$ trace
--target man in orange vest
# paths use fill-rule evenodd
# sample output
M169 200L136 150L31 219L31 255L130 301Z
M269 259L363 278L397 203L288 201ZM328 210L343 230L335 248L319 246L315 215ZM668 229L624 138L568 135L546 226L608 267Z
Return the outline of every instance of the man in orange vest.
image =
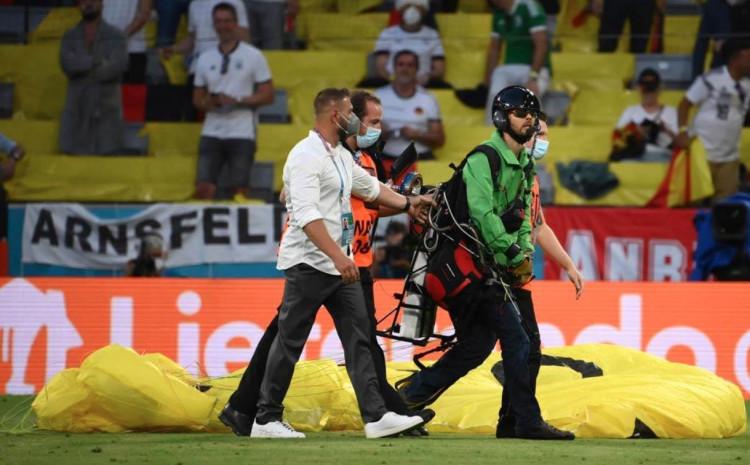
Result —
M532 243L538 243L546 256L548 256L567 272L569 278L575 289L577 300L581 296L583 289L583 277L561 244L550 226L545 222L540 199L539 184L538 177L535 177L532 189L531 210L530 219L532 227L531 237ZM530 344L528 362L530 382L532 393L536 393L536 383L541 363L541 341L530 289L527 284L514 290L514 294ZM544 157L549 147L548 134L548 128L544 117L540 115L539 128L535 136L525 144L536 162ZM515 420L510 414L510 401L504 389L496 433L496 437L501 438L515 437Z
M373 261L372 238L378 217L398 214L402 211L368 203L355 197L351 197L351 206L355 224L352 242L352 250L354 261L358 268L370 322L370 347L379 384L379 389L388 410L401 415L412 413L400 396L388 382L386 376L385 356L377 341L375 330L377 324L371 269ZM278 332L278 315L271 322L255 349L253 356L237 388L219 416L220 420L238 436L250 436L256 411L261 383L265 372L266 362L271 345ZM373 176L385 182L385 173L375 147L380 138L381 130L382 107L378 98L367 92L359 91L352 94L350 98L354 114L361 120L360 134L348 137L344 144L359 165ZM427 409L417 412L427 423L434 415L434 411ZM422 426L407 434L414 435L426 435L427 431Z

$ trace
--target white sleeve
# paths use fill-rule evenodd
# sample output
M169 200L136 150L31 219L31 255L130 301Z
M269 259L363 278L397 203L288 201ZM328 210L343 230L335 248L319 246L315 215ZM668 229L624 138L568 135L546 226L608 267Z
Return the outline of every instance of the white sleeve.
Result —
M445 53L439 33L435 30L434 44L431 51L431 58L445 58Z
M378 196L380 192L380 184L377 178L369 173L357 164L352 163L352 193L358 197L368 202L375 200Z
M390 53L390 48L392 40L389 36L387 28L381 32L376 41L374 49L374 52L377 53L383 52Z
M290 155L287 168L289 172L289 184L287 194L292 207L292 219L298 227L302 228L311 222L323 218L319 208L320 192L319 161L311 157L307 157L300 153Z
M691 85L686 93L685 97L693 104L698 104L704 101L710 94L710 90L707 83L705 76L698 76Z
M665 106L662 116L662 120L665 126L671 131L676 134L678 131L678 120L676 108L672 106Z
M631 109L633 107L627 107L623 112L620 117L616 125L616 129L621 129L628 125L632 120Z
M272 77L270 69L267 61L264 55L259 51L253 67L254 81L257 83L263 83L271 81Z
M438 102L435 97L431 94L427 94L429 98L427 100L428 104L426 106L426 115L428 121L438 121L442 120Z
M193 33L195 33L197 29L197 21L195 9L195 4L191 3L189 7L188 16L188 32Z
M237 0L233 2L234 6L235 6L238 18L238 23L240 27L249 28L248 17L245 5L243 1Z
M207 80L205 74L205 66L202 66L202 63L206 60L205 54L200 54L197 58L196 62L194 82L194 87L207 87Z

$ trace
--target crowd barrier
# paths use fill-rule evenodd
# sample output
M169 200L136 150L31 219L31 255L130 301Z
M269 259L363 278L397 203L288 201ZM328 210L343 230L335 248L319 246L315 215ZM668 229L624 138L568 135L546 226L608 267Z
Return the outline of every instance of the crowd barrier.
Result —
M30 394L38 391L48 379L66 367L77 367L88 354L111 343L133 348L140 353L162 353L194 373L218 378L246 365L266 326L274 316L282 294L282 279L212 280L188 279L127 279L17 278L0 280L0 333L2 353L0 360L0 394ZM603 342L637 349L678 362L699 366L739 385L745 398L750 398L750 287L745 284L707 283L587 283L583 297L576 302L572 285L564 282L539 281L531 284L544 347ZM331 358L342 363L343 353L328 313L320 312L301 359ZM383 315L394 306L393 294L402 288L399 281L377 281L374 289L379 315ZM419 347L383 339L382 343L388 361L410 360ZM440 310L436 325L437 331L452 332L448 315Z

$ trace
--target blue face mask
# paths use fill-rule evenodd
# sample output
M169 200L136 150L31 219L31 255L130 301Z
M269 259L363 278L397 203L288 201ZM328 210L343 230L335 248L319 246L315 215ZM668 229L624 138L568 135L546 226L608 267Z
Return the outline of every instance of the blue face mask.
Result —
M368 127L365 136L357 135L356 138L357 146L360 148L366 148L370 147L376 143L379 138L381 134L381 130L373 127Z
M536 139L531 156L536 160L541 160L546 154L548 150L549 146L549 141L541 139Z

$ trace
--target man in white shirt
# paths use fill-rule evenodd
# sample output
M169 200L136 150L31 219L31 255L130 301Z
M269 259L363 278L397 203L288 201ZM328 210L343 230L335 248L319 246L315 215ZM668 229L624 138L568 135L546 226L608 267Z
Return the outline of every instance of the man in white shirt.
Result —
M217 180L222 167L227 162L229 166L229 186L235 190L235 194L245 195L249 185L249 177L256 146L256 108L270 103L274 100L274 90L268 65L262 53L254 47L237 39L238 12L230 3L218 3L211 13L220 42L217 47L205 51L199 58L196 66L195 87L193 94L193 104L206 114L201 135L196 186L196 197L200 199L211 199L215 196Z
M357 266L352 259L351 242L354 232L354 224L350 201L351 195L417 216L431 201L428 197L420 196L407 198L388 188L355 163L353 157L341 144L341 139L359 133L360 122L354 113L347 89L324 89L315 98L316 127L289 152L283 174L289 223L281 242L277 267L284 271L286 277L282 307L279 312L279 332L270 349L251 437L282 438L303 438L304 434L298 433L282 420L283 401L291 381L294 369L321 305L325 305L333 319L343 346L347 369L365 425L366 438L391 436L419 427L423 422L422 417L398 415L387 411L381 394L369 345L370 327Z
M382 161L388 173L393 162L413 140L420 160L434 159L432 151L445 143L445 136L438 104L434 96L417 84L418 57L413 51L404 50L397 53L395 57L395 77L391 85L376 90L376 95L382 101L384 134L387 141L383 151Z
M646 141L645 148L640 159L644 161L670 161L673 141L678 132L677 115L676 108L670 105L663 105L659 101L661 78L658 72L651 68L646 68L640 74L638 80L639 89L641 94L641 103L627 107L622 114L616 125L616 129L621 130L625 129L628 125L633 124L641 134L642 140Z
M244 0L247 9L250 34L252 43L257 47L266 50L283 48L283 36L285 24L285 20L287 16L295 16L299 10L299 0Z
M723 45L729 59L727 65L710 71L695 80L680 103L678 113L679 133L676 139L678 147L689 148L691 136L697 135L705 147L715 191L714 200L718 200L736 193L739 185L739 149L741 132L744 119L750 105L750 42L746 39L732 39ZM699 106L692 123L692 128L687 127L690 108L694 105Z
M153 6L152 0L103 0L103 7L102 16L103 20L124 32L128 38L127 44L129 57L128 69L123 76L123 83L130 84L145 84L146 58L146 43L144 26L150 19Z
M418 56L419 66L417 77L419 84L425 86L447 87L443 80L445 73L445 54L438 31L423 24L425 16L429 8L429 0L396 0L395 5L396 9L400 11L401 19L400 24L383 29L376 42L374 52L376 56L375 66L379 77L388 81L395 71L395 54L402 50L410 50Z

